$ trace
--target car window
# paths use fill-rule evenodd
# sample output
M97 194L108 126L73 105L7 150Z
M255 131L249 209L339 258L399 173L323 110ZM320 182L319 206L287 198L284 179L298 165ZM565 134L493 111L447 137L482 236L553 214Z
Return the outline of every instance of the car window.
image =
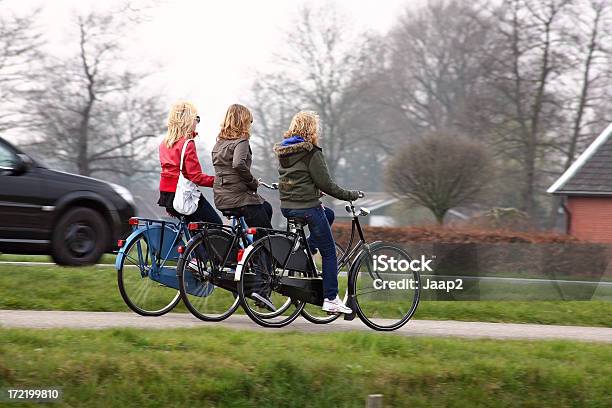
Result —
M18 161L17 162L17 157L14 152L10 150L5 146L1 144L0 145L0 167L5 167L14 168L16 165Z

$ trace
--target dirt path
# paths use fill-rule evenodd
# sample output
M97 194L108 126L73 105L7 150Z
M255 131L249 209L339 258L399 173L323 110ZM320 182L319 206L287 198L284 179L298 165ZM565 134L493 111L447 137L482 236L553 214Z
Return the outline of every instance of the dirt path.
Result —
M232 329L249 330L318 332L335 332L355 330L373 332L357 319L353 321L338 320L328 325L314 325L300 318L287 327L280 329L266 329L254 324L246 315L235 315L220 323L205 323L186 313L171 313L161 317L145 317L125 312L96 312L0 310L0 326L18 328L55 328L100 329L122 327L158 329L207 327L223 327ZM414 320L393 333L397 335L478 338L547 340L558 339L612 343L612 328L547 325L445 321L426 320Z

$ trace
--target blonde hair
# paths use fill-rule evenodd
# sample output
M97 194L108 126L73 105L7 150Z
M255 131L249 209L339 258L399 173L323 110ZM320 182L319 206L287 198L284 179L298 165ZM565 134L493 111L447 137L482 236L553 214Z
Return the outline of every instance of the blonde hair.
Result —
M320 122L318 113L314 111L301 111L293 116L288 130L284 134L284 138L288 138L295 135L302 137L306 141L311 143L317 146L318 140Z
M168 130L163 142L169 149L178 141L182 138L192 138L195 127L194 122L197 116L197 110L191 102L185 101L178 101L171 108L168 116L167 125Z
M238 139L243 137L250 138L250 130L253 117L249 109L242 105L238 104L232 104L227 111L224 120L221 124L221 129L218 138L221 139Z

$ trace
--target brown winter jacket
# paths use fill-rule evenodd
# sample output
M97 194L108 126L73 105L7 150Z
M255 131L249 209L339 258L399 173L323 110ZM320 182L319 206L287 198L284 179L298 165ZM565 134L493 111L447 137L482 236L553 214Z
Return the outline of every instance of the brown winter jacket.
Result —
M213 185L214 197L214 201L216 208L221 210L241 207L247 205L262 204L264 201L257 193L258 182L250 171L252 160L252 154L248 139L219 139L212 150L212 160L215 171L215 180Z

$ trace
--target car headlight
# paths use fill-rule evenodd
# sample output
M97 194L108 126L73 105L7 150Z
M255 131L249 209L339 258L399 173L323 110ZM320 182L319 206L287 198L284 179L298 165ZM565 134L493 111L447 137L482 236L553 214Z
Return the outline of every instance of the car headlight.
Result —
M109 183L113 190L125 200L132 205L135 206L135 203L134 198L130 191L126 188L117 184Z

